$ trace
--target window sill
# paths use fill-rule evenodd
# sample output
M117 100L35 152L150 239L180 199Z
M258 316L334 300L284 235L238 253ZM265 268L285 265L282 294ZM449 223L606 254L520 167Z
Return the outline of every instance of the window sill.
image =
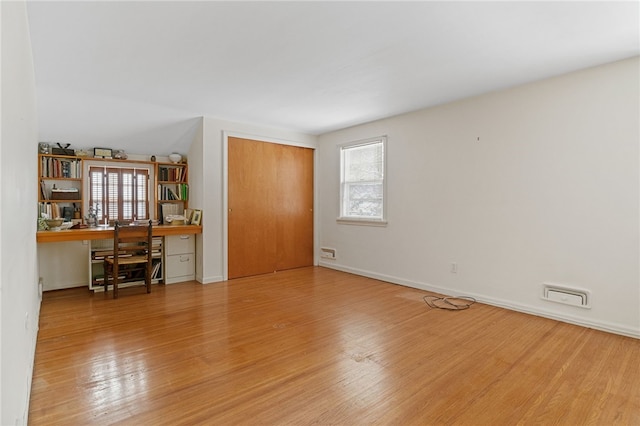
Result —
M387 221L382 219L353 218L351 217L339 217L335 220L338 224L353 225L370 226L387 227Z

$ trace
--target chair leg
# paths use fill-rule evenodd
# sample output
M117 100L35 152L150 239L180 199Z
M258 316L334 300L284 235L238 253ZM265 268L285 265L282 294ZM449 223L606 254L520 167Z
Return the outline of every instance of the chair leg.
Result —
M113 298L116 299L118 298L118 282L119 268L117 263L115 263L113 267Z
M104 272L104 279L103 283L105 296L106 298L108 291L109 279L111 272L111 266L108 262L104 262L103 266Z
M147 294L151 292L151 271L149 267L148 266L146 267L145 280L147 290Z

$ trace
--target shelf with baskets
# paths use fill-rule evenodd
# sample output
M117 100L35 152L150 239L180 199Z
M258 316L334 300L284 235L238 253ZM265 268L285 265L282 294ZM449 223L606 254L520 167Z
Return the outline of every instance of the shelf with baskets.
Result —
M39 209L38 214L46 213L51 218L61 217L69 220L82 218L82 189L83 185L82 172L82 158L73 156L45 154L39 154L38 159L38 197Z

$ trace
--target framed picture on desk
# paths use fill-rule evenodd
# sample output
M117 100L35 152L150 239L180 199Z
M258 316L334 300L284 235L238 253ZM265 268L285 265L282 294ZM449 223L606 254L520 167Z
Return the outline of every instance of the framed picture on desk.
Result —
M192 215L191 218L191 224L194 225L201 225L202 214L202 210L201 210L195 209L197 210L194 210Z

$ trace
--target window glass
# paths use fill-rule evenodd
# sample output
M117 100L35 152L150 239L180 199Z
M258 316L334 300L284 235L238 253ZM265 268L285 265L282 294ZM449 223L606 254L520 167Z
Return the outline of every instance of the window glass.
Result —
M103 223L112 223L117 220L121 222L149 219L148 204L148 170L116 167L104 167L90 166L89 171L89 185L90 205L98 208L98 222Z
M347 219L377 221L383 221L385 217L384 193L385 189L385 152L386 138L382 137L343 145L340 148L341 158L341 208L340 219Z

